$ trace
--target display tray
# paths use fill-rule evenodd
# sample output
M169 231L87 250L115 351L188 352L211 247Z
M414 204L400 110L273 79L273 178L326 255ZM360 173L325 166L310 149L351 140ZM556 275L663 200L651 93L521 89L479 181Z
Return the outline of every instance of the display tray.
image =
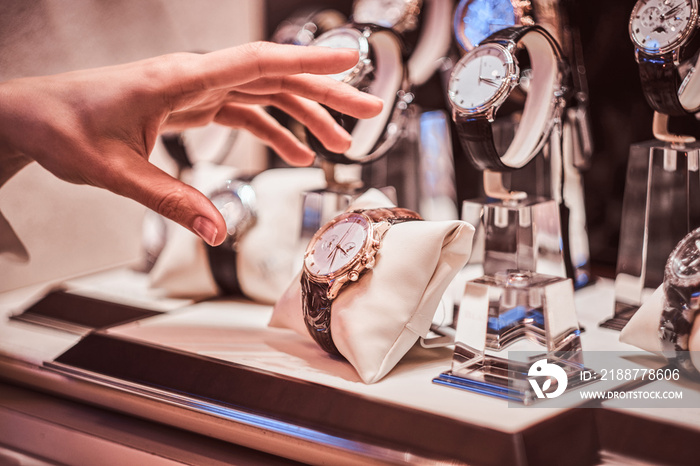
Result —
M570 464L593 464L598 456L593 414L587 409L568 410L520 432L510 433L482 427L417 409L374 399L358 394L242 365L137 341L115 335L96 332L88 335L54 361L46 364L49 369L112 386L118 389L135 389L143 396L155 396L224 418L255 423L266 428L320 443L344 443L346 447L375 449L402 453L397 457L475 464L551 464L564 457L571 458Z
M42 325L79 334L83 334L95 329L103 329L131 322L160 314L160 311L118 303L72 293L62 289L57 289L48 293L21 313L10 316L15 320Z

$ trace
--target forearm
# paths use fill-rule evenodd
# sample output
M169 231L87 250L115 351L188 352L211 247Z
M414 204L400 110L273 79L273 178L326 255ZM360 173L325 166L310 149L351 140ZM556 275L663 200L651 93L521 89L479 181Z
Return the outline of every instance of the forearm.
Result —
M12 100L9 98L5 83L0 83L0 188L4 184L32 160L12 145L11 138L12 126L11 119L14 112Z

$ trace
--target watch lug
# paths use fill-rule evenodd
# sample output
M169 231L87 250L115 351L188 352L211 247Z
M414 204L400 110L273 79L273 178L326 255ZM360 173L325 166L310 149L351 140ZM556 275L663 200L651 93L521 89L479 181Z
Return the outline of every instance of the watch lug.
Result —
M678 66L680 65L680 52L678 48L674 49L671 53L672 55L672 60L675 65Z
M335 298L342 287L347 281L347 277L339 277L331 283L327 292L327 298L330 300L336 299Z

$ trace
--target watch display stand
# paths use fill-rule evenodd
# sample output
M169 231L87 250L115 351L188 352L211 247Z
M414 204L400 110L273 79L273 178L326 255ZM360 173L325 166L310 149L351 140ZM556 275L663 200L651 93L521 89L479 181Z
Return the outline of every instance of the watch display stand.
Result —
M585 369L582 360L580 331L574 305L573 287L570 279L526 271L506 270L467 282L460 305L455 334L455 347L451 369L434 378L435 383L528 404L535 402L539 398L527 378L530 367L537 361L544 358L562 368L566 374L569 388L584 384L579 374ZM527 358L522 360L523 351L529 352Z
M367 187L390 186L396 190L397 204L420 213L425 220L454 220L458 218L457 199L453 156L449 122L449 116L442 110L422 111L415 105L411 105L406 112L406 120L401 135L393 147L381 158L362 166L362 180Z
M347 209L354 200L365 192L364 184L358 180L340 182L335 179L335 165L324 161L323 168L326 178L326 188L308 191L302 194L302 216L300 238L302 242L306 243L320 227ZM396 202L396 191L391 187L383 187L378 189L394 202Z
M549 141L532 161L520 169L504 174L508 179L511 189L527 193L531 198L543 200L548 199L554 200L560 222L561 244L561 251L564 267L564 276L572 278L575 289L579 289L591 283L590 260L582 173L588 153L591 149L590 142L584 135L583 121L585 116L572 112L566 112L562 120L562 125L554 125ZM516 123L508 119L503 119L494 123L494 135L500 150L504 150L513 139ZM509 198L513 197L487 193L488 197ZM559 272L544 271L559 276Z
M563 256L558 206L554 200L530 196L502 200L491 198L471 200L463 202L462 219L476 227L475 239L470 264L483 264L483 274L489 275L510 269L524 270L562 277L566 276Z
M677 243L689 232L700 225L700 143L694 142L683 144L653 140L631 145L624 194L615 284L615 305L613 317L601 323L602 327L621 330L643 302L663 281L664 268L669 255Z

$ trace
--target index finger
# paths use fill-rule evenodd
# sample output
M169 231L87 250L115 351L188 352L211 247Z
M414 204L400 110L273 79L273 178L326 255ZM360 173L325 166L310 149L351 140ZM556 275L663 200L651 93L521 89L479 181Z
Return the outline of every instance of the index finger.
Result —
M326 47L307 47L258 41L236 47L200 55L200 62L194 71L204 88L217 89L235 86L264 77L283 76L303 73L324 75L339 73L353 67L359 60L358 51L351 49L334 49Z

